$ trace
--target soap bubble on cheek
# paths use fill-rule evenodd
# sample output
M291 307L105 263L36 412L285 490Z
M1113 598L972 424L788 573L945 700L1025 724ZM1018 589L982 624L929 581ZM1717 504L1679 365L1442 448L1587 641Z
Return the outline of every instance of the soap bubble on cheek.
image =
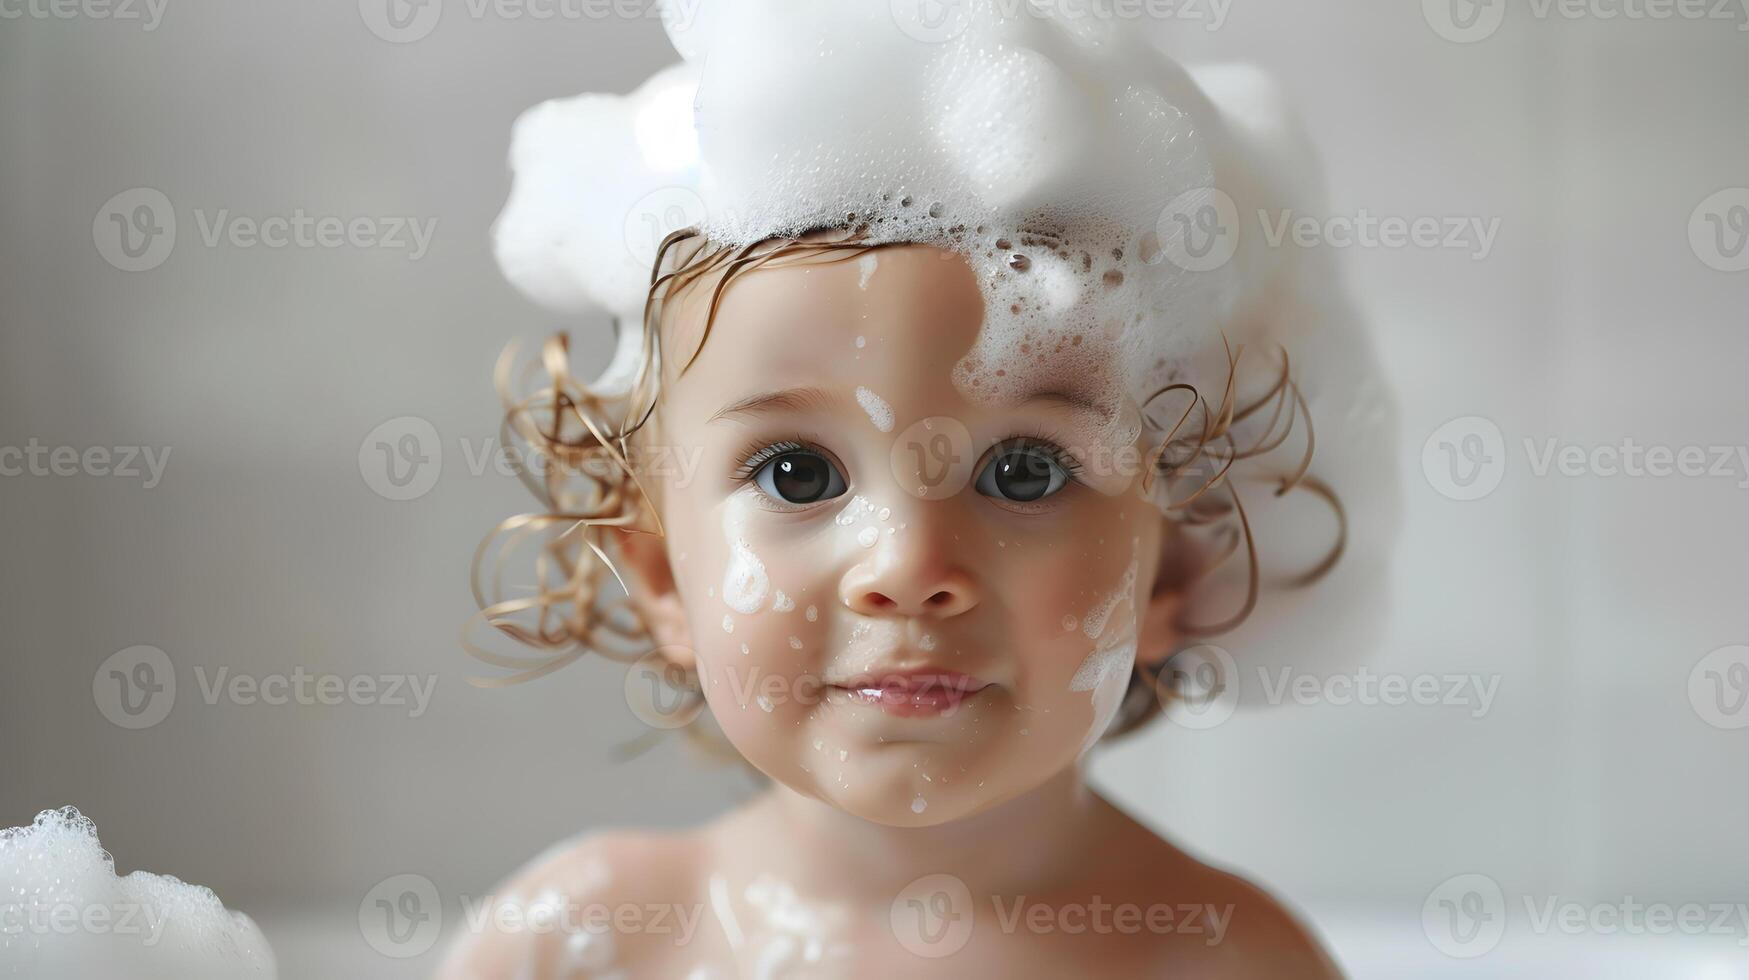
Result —
M748 513L752 505L750 498L738 494L727 503L724 515L724 535L730 549L730 559L723 576L723 600L730 608L742 614L750 614L758 610L770 588L770 581L764 564L753 551L745 536ZM724 630L728 631L732 628L726 625Z
M1081 633L1096 644L1094 649L1080 665L1069 684L1070 692L1091 692L1093 711L1092 726L1079 750L1083 754L1095 744L1114 718L1126 689L1137 651L1136 632L1138 614L1135 597L1136 582L1140 566L1140 537L1132 537L1131 557L1116 587L1096 602L1081 619ZM1065 631L1072 628L1074 617L1064 617ZM1121 603L1126 607L1114 623L1113 615Z

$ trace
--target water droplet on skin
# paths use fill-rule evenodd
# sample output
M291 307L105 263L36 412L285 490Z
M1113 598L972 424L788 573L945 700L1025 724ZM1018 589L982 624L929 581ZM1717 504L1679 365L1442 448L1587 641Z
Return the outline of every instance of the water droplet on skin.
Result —
M734 628L734 622L732 616L725 614L722 621L722 627L725 633L732 633Z
M756 702L763 711L770 713L773 711L773 704L767 696L762 694L757 697Z
M880 521L885 522L891 517L891 509L887 507L882 507L878 512L877 516Z
M823 740L819 738L812 739L812 747L817 751L823 751Z
M872 528L865 528L858 534L857 541L863 547L871 547L876 541L878 537L877 529Z
M848 757L848 750L840 749L838 753L838 757L841 762L846 761Z
M1138 256L1144 264L1154 265L1160 260L1162 250L1159 239L1156 233L1150 230L1143 235L1138 244Z
M804 647L802 642L797 636L792 636L788 638L788 642L791 648L796 650L800 650Z
M747 655L750 654L750 646L746 643L742 643L740 646L740 650L743 655Z
M921 814L926 808L927 802L920 794L913 799L911 804L911 808L914 813Z
M1075 630L1078 624L1076 617L1069 615L1065 615L1062 619L1061 624L1064 631L1071 631Z
M807 607L805 614L805 618L810 622L817 621L818 615L817 608L814 604Z
M919 648L925 651L934 651L937 642L935 636L928 634L923 634L919 640Z
M866 337L858 335L855 339L855 346L860 349L866 347Z

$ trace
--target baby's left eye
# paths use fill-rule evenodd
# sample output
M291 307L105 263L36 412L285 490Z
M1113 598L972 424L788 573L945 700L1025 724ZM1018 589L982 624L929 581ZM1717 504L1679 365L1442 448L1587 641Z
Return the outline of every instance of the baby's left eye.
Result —
M1057 492L1068 482L1070 474L1058 457L1046 447L1029 443L1011 443L999 447L978 475L974 484L979 493L1021 503L1034 502Z

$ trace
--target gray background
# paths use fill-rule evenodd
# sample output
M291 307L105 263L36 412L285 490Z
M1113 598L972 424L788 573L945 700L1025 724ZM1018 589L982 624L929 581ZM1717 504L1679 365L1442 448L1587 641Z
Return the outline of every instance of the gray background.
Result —
M624 92L675 58L654 18L477 17L453 0L429 37L394 45L368 31L357 3L170 1L156 30L105 18L0 20L0 445L171 447L161 485L116 477L0 476L0 827L67 803L92 816L119 863L204 883L263 923L287 977L424 975L437 954L393 961L364 944L356 913L369 888L394 873L426 875L453 906L558 838L601 825L690 825L748 795L748 780L669 745L617 764L609 748L640 733L612 664L584 661L536 684L488 692L456 641L471 606L466 566L482 533L529 502L514 479L468 466L500 418L489 369L503 343L570 325L598 363L605 322L543 315L501 282L486 233L505 196L508 124L535 101L585 90ZM1305 909L1357 975L1536 975L1551 966L1678 976L1749 976L1741 947L1709 940L1523 934L1521 895L1580 901L1748 902L1749 730L1709 726L1687 696L1689 672L1709 650L1748 642L1749 492L1731 478L1536 477L1521 444L1749 445L1749 274L1709 269L1687 242L1691 211L1714 190L1749 186L1749 36L1731 22L1536 18L1520 5L1487 41L1458 45L1435 34L1417 3L1236 1L1219 31L1191 19L1145 26L1187 58L1256 58L1285 79L1323 152L1335 213L1500 218L1499 242L1484 262L1447 250L1352 248L1345 259L1401 395L1405 517L1380 672L1497 675L1500 695L1483 719L1458 706L1286 706L1195 733L1164 725L1099 759L1100 783L1155 825L1213 859L1249 871ZM428 255L386 248L206 247L195 213L263 216L307 214L438 221ZM194 672L287 673L434 677L432 707L205 704ZM1490 875L1514 903L1508 941L1477 960L1447 959L1422 934L1422 901L1452 874ZM1448 500L1424 473L1421 446L1445 421L1475 415L1497 423L1509 449L1505 481L1482 501ZM142 732L111 725L95 704L92 676L109 655L140 643L165 650L181 684L171 716ZM180 223L175 251L152 271L119 272L96 248L92 221L113 194L140 186L164 192ZM385 500L360 471L359 446L378 423L410 415L432 424L445 454L437 485L414 501Z

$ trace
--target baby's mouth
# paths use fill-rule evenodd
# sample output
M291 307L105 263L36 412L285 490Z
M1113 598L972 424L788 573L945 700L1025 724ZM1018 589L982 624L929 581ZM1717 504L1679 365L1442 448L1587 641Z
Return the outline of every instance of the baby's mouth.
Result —
M827 698L876 708L896 717L918 717L950 714L990 685L975 676L952 670L923 669L863 674L851 679L827 685Z

